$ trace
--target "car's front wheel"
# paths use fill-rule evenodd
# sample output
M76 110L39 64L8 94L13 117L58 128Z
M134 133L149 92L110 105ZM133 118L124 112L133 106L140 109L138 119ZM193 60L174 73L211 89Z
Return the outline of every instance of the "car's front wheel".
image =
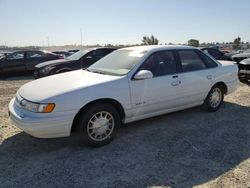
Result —
M204 109L208 111L213 112L218 110L222 104L224 99L224 91L221 86L217 85L215 85L210 91L208 94L208 95L203 104L203 109Z
M113 139L115 135L116 131L120 124L120 117L116 109L112 106L108 104L95 104L90 106L86 109L82 111L79 117L78 126L78 130L80 138L86 145L97 147L105 145L111 142Z

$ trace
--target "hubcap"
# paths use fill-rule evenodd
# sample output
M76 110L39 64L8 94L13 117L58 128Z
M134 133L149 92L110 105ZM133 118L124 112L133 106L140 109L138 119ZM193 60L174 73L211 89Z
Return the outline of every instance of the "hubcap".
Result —
M92 139L96 141L102 141L108 138L112 134L114 127L114 119L112 115L108 112L104 111L100 112L99 112L93 115L90 119L87 126L87 130L88 136Z
M211 107L215 108L219 106L221 102L222 97L222 93L220 89L218 88L214 88L212 91L211 95L210 96L210 101Z

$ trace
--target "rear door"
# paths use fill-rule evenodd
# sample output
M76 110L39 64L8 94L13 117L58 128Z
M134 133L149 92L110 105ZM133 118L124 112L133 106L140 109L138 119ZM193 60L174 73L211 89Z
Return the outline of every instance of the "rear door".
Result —
M45 57L45 53L40 51L27 51L26 54L26 69L28 72L32 72L35 68L36 65L45 61L46 61Z
M213 74L214 70L212 69L217 66L217 64L213 62L209 63L207 58L209 58L208 57L197 50L177 50L177 55L180 63L182 72L179 75L179 76L181 83L181 93L180 91L181 98L180 100L182 101L183 105L192 105L199 104L203 102L212 86L214 77Z
M15 52L13 53L8 55L6 59L2 63L2 65L3 73L9 75L7 74L14 75L20 75L24 73L25 73L25 53L23 52Z

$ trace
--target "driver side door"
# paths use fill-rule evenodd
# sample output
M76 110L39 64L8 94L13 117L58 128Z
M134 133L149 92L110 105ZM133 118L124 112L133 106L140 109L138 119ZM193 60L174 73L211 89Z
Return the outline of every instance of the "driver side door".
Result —
M153 54L144 62L138 71L143 70L147 70L153 72L153 78L142 80L137 80L131 79L130 83L133 113L132 119L138 119L163 113L167 111L182 105L179 99L181 89L180 88L181 81L180 81L177 69L177 65L176 56L174 52L170 51L161 51Z

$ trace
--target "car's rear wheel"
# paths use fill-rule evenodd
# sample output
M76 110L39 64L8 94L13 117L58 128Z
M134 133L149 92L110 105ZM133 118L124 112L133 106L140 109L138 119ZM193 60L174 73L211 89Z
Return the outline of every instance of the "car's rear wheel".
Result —
M78 130L80 139L87 145L97 147L105 145L111 142L115 136L116 131L120 124L120 118L118 113L116 109L112 106L108 104L95 104L82 111L79 117L78 126Z
M215 85L210 91L208 95L203 104L203 109L207 110L208 111L213 112L218 110L222 104L224 99L224 91L221 86L217 85Z

